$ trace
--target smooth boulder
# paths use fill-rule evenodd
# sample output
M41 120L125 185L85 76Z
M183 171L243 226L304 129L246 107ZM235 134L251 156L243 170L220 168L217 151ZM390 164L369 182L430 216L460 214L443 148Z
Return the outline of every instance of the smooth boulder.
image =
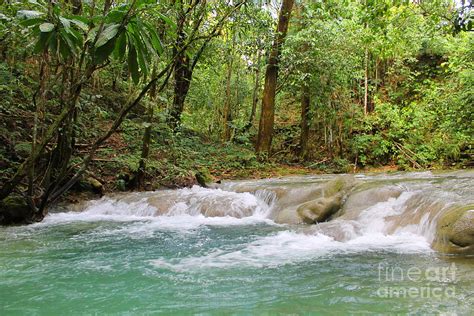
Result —
M305 223L312 224L326 221L328 219L333 215L341 208L342 198L342 194L338 194L331 197L322 197L302 204L298 207L296 211L299 216Z
M342 206L343 196L354 186L355 182L353 176L341 176L324 183L310 185L304 188L287 190L285 194L278 196L277 205L274 210L274 219L276 223L293 224L298 224L305 223L312 224L330 219L339 211Z
M432 247L438 250L447 253L473 255L474 253L474 205L469 205L465 206L461 206L455 207L442 214L437 223L436 237Z

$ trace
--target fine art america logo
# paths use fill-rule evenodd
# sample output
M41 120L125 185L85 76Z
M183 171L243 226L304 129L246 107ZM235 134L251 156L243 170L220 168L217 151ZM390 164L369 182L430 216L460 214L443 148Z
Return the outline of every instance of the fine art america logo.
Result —
M453 262L450 266L444 267L428 267L424 269L415 266L407 268L395 266L385 266L380 263L378 267L378 282L384 286L379 287L377 291L377 295L382 298L451 298L455 297L455 288L453 285L456 281L456 266Z

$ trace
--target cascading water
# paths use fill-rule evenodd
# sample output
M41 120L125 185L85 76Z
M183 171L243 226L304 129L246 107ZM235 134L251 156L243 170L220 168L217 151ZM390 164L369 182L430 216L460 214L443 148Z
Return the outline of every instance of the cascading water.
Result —
M68 302L86 307L87 313L100 313L103 302L110 301L116 312L129 311L132 305L138 313L170 312L203 313L217 309L232 312L325 312L344 313L352 311L379 312L395 306L399 312L423 312L453 311L465 314L472 299L472 260L468 257L446 257L435 250L455 249L469 256L474 216L474 172L459 172L436 174L426 172L388 175L315 176L249 181L228 182L211 189L196 187L185 189L112 195L65 210L52 212L40 223L22 227L0 228L0 288L6 289L0 311L13 312L18 304L31 304L31 311L47 314L55 310L68 311ZM437 286L455 288L459 295L455 297L427 297L421 300L411 297L381 297L379 292L382 286L379 268L381 264L404 271L414 267L421 269L446 268L454 259L457 267L456 281L438 281ZM413 287L406 277L387 281L389 285ZM48 284L54 284L55 296L39 294L48 292ZM422 286L432 286L432 280L422 279ZM324 221L307 224L317 218L323 214ZM457 216L453 222L451 213ZM96 284L90 290L88 284Z

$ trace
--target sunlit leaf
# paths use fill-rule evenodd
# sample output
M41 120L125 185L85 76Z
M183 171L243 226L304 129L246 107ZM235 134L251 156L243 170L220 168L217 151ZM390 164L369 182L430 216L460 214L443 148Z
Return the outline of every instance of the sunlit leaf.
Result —
M95 47L99 47L105 44L109 41L116 36L119 30L120 26L119 24L111 24L113 25L109 25L100 33L96 43L95 42Z
M54 24L47 22L45 23L43 23L39 25L39 28L41 32L46 33L51 32L54 28Z

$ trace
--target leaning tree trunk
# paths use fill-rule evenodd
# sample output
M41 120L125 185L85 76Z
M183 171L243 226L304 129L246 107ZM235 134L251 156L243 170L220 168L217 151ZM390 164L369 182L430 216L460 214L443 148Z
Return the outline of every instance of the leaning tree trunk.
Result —
M295 0L283 0L280 10L278 23L274 41L270 52L266 70L261 112L258 136L256 146L256 153L270 153L271 145L273 135L275 102L276 89L278 72L278 64L281 51L281 47L284 42L287 33L291 12Z

